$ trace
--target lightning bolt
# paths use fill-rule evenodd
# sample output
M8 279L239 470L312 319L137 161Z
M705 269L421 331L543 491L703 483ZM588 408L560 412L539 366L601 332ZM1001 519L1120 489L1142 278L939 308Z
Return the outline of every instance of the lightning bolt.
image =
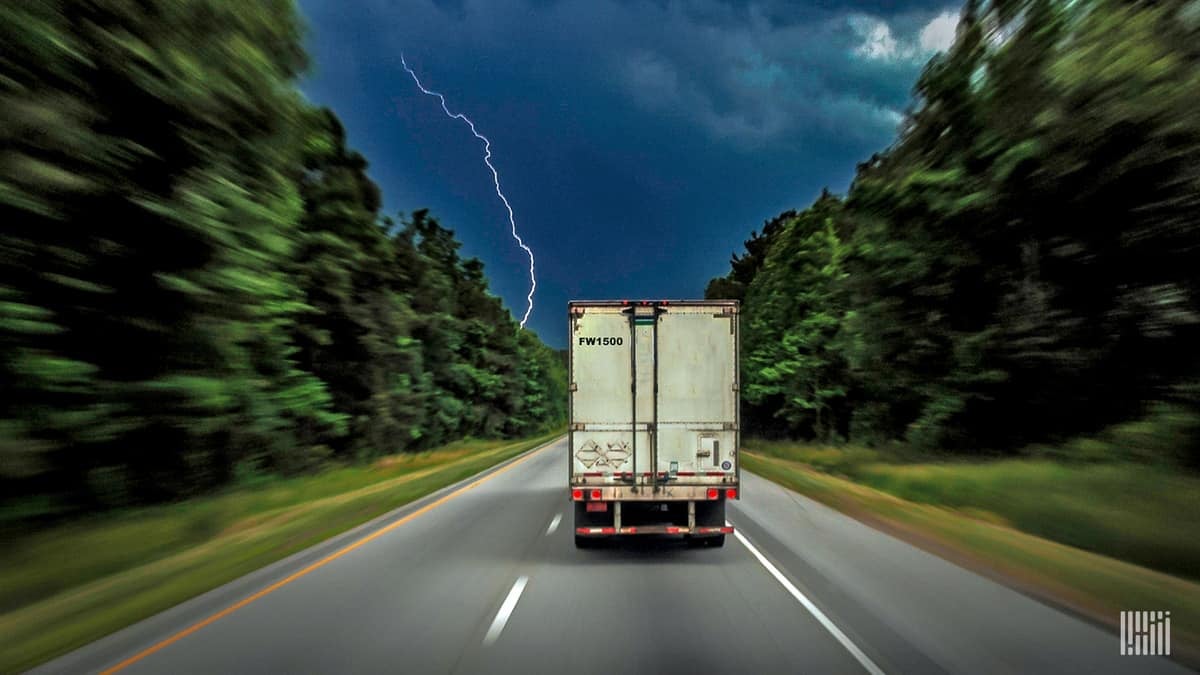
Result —
M507 211L511 229L511 234L519 247L525 251L529 258L529 265L530 287L527 297L527 308L519 324L523 329L533 309L533 298L537 285L535 271L535 263L533 251L524 242L518 233L513 209L501 189L499 176L497 170L491 161L492 153L490 147L490 140L479 132L471 119L461 113L454 113L449 110L445 97L441 93L427 89L421 82L414 70L408 65L402 53L401 56L402 65L423 93L438 98L442 108L446 115L453 119L459 119L467 124L472 134L484 143L484 162L493 175L495 191L505 207Z

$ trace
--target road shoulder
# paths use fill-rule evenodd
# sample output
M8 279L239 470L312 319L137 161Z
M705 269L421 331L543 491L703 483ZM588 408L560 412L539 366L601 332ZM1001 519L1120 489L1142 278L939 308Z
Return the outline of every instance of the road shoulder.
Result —
M295 553L275 561L109 634L37 667L31 672L48 673L98 671L163 640L178 632L178 627L195 625L261 590L281 582L345 548L379 533L459 491L557 444L563 439L559 436L417 498L405 504Z
M743 467L765 479L813 499L868 526L1054 608L1066 612L1112 634L1114 649L1117 641L1117 618L1121 610L1156 608L1171 609L1176 618L1173 651L1174 660L1194 668L1200 663L1196 647L1200 620L1200 584L1071 547L949 509L913 503L853 482L818 472L797 462L747 453L743 455Z

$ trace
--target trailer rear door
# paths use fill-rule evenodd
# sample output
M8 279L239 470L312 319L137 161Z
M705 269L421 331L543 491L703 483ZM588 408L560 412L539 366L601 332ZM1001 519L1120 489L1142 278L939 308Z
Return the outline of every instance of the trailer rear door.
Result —
M656 482L687 483L725 482L737 473L736 449L738 440L737 304L732 302L622 303L571 303L571 421L570 438L572 475L606 476L643 484Z

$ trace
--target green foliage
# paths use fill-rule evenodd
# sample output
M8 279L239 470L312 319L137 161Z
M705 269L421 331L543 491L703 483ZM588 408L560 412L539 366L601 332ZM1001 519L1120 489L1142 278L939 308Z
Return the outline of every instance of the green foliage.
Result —
M1173 404L1158 403L1151 406L1149 413L1144 417L1113 425L1092 436L1075 438L1062 445L1035 445L1025 449L1025 454L1076 463L1130 462L1145 465L1159 465L1167 469L1188 462L1187 452L1200 432L1200 413L1191 408Z
M982 461L902 454L847 445L834 448L755 440L747 446L756 455L798 462L826 473L839 475L910 501L952 508L1013 526L1021 531L1160 571L1195 579L1200 568L1200 541L1193 535L1200 530L1200 478L1165 467L1127 461L1130 457L1105 456L1100 463L1081 463L1076 441L1042 457ZM1109 442L1087 441L1107 448Z
M1193 111L1200 94L1200 26L1193 2L1024 1L967 5L954 47L930 61L916 86L917 100L895 145L862 164L843 203L824 196L803 213L780 216L786 224L766 237L753 236L728 277L710 282L709 293L745 287L744 416L771 433L869 443L901 440L921 448L975 452L1012 451L1039 442L1059 447L1066 438L1095 435L1114 422L1138 419L1159 401L1186 417L1200 415L1200 361L1193 346L1200 337L1200 170L1200 119ZM1156 452L1172 461L1200 465L1200 432L1185 424Z
M247 478L247 483L175 504L161 504L96 515L81 521L61 523L9 539L0 551L0 609L7 618L0 626L0 672L22 672L326 539L552 440L561 430L517 441L460 441L444 448L392 457L374 463L333 468L313 474L284 478L266 473Z
M428 447L466 435L498 437L554 426L564 419L563 375L536 337L521 332L487 285L480 262L459 260L454 236L421 211L401 229L379 214L381 195L333 114L307 105L293 84L305 66L301 25L291 0L238 3L221 0L129 3L51 0L5 4L0 10L0 191L0 281L0 505L5 513L30 513L16 504L36 504L45 516L198 494L253 474L293 474L339 462Z
M836 286L844 275L841 260L843 250L833 223L842 203L827 193L810 208L783 221L781 227L773 233L762 264L749 285L745 296L746 310L743 320L744 398L750 405L770 407L791 433L806 433L824 441L844 433L841 417L846 391L844 387L846 363L835 343L844 310Z

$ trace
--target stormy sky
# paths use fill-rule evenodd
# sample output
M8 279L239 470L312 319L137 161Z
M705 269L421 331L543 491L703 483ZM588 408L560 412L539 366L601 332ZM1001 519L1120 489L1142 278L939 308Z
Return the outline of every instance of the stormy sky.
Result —
M427 207L464 242L463 254L483 259L494 290L519 319L528 289L527 258L510 237L506 213L495 193L479 142L461 122L447 118L436 100L421 94L400 64L401 51L427 87L445 93L451 111L465 113L492 142L493 158L522 235L536 255L539 286L529 326L554 347L565 345L565 304L569 299L700 298L708 278L727 273L729 256L760 223L783 210L807 206L824 187L843 193L858 162L891 144L923 63L952 40L960 6L945 0L849 1L719 0L298 0L308 22L312 70L301 86L312 102L333 108L346 125L350 143L371 161L370 175L383 189L388 215Z

